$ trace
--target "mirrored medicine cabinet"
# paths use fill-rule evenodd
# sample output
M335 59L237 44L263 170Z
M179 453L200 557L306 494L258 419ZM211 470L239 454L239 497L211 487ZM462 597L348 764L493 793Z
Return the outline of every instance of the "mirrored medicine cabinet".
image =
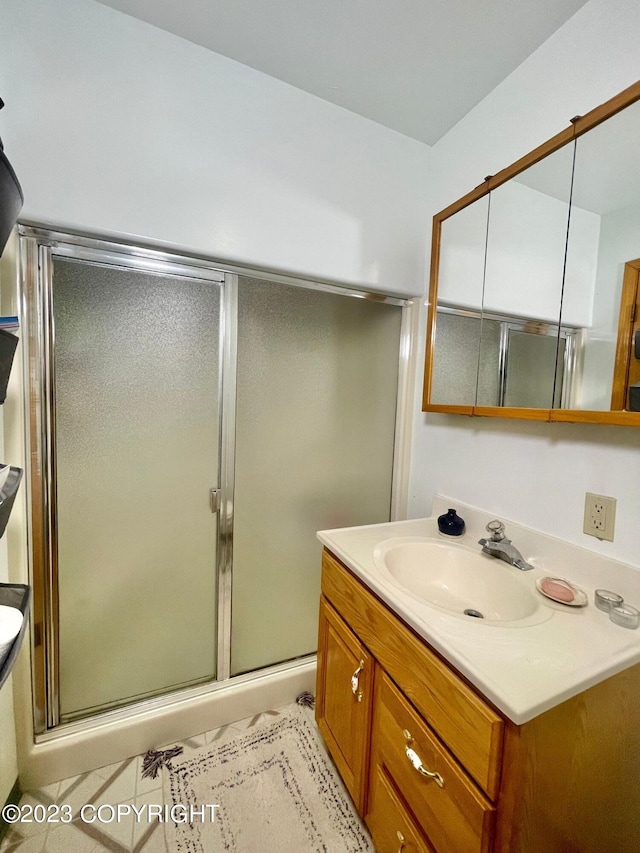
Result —
M640 81L606 103L572 121L569 127L434 216L423 411L541 420L640 425Z

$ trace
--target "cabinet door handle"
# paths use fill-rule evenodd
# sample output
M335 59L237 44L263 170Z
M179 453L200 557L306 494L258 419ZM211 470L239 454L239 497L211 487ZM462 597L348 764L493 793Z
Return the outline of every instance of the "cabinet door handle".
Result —
M439 773L427 770L424 766L419 756L411 746L413 740L412 736L408 730L402 731L406 741L405 748L405 753L409 761L415 770L421 775L429 779L433 779L440 788L444 788L444 779Z
M405 838L402 832L401 831L397 831L397 837L399 842L398 853L402 853L404 849L405 843Z
M361 702L363 697L363 692L359 690L359 677L364 668L364 660L361 659L357 668L351 677L351 690L353 694L356 698L358 702Z

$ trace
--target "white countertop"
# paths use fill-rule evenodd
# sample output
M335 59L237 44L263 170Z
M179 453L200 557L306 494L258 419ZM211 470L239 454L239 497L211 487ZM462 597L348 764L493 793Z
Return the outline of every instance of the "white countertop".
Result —
M453 506L466 523L466 532L455 541L481 550L477 540L486 535L485 525L494 516L456 500L437 496L431 518L321 531L317 534L320 541L411 627L459 671L510 720L520 725L575 695L640 661L640 629L632 630L616 625L592 603L596 587L621 593L627 603L640 609L640 570L502 518L507 535L534 569L525 573L499 560L506 573L517 573L521 581L529 584L545 610L538 624L504 626L454 615L415 598L391 580L374 562L374 548L382 542L395 537L447 538L438 533L437 517ZM587 593L589 603L584 607L570 607L548 600L535 589L535 580L546 575L565 577Z

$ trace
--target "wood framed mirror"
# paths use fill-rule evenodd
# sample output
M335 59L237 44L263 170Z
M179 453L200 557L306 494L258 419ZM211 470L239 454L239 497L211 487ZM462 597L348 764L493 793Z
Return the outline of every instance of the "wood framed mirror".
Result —
M569 127L434 216L423 405L423 411L555 421L640 425L640 381L640 307L636 309L640 296L640 81L587 114L573 119Z

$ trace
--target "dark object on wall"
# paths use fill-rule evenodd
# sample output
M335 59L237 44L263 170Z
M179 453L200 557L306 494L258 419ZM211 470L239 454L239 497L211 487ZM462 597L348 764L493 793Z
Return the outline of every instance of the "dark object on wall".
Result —
M438 518L438 527L440 532L446 535L453 536L461 536L465 531L465 521L457 515L456 510L452 508Z
M27 629L29 605L30 601L30 587L26 585L16 584L0 583L0 604L7 606L15 607L23 613L23 620L21 629L5 659L0 667L0 688L9 675L19 651Z
M635 333L634 339L635 341L635 358L640 360L640 328Z
M0 328L0 404L5 403L8 382L18 341L18 337Z
M2 471L4 472L5 467L10 468L6 481L0 490L0 539L4 534L9 518L23 474L23 470L12 466L3 466Z
M9 236L16 222L24 201L23 193L16 175L3 150L2 140L0 138L0 256L4 248ZM5 105L0 98L0 110Z
M640 382L629 386L629 411L636 412L640 412Z

